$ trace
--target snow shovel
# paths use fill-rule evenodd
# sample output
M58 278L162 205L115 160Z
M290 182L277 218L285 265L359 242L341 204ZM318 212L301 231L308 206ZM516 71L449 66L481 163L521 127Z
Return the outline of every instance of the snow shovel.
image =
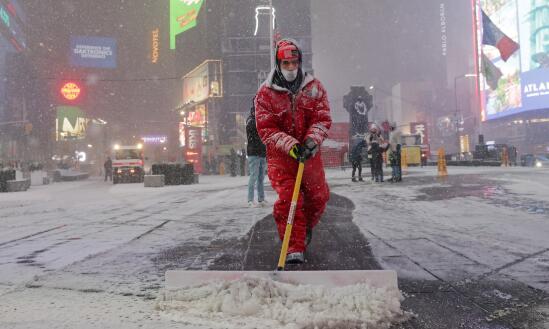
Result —
M292 231L293 223L301 184L304 168L304 159L302 156L299 161L298 171L297 174L289 212L282 245L277 268L277 271L283 271L284 269L290 239Z
M320 271L284 271L285 262L295 214L304 168L304 159L300 158L297 175L285 232L277 268L275 271L207 271L169 270L166 273L166 288L171 290L176 289L188 288L204 284L212 283L218 281L230 281L239 280L246 276L251 276L269 279L276 281L295 284L314 285L318 285L332 288L365 283L374 288L384 288L388 290L398 290L397 275L395 271L391 270L342 270Z

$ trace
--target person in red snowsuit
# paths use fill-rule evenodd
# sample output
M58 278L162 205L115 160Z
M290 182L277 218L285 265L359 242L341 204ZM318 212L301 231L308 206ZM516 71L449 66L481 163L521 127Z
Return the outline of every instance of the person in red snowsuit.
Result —
M283 39L278 42L276 48L276 67L259 89L255 99L256 117L256 124L259 135L267 148L268 177L274 190L278 193L278 199L274 204L273 213L277 226L280 239L283 239L290 207L298 166L297 158L303 156L306 160L286 262L291 263L303 263L306 247L312 236L312 230L319 221L329 198L329 191L319 150L331 125L330 109L326 92L320 81L302 70L302 54L296 42L290 39Z

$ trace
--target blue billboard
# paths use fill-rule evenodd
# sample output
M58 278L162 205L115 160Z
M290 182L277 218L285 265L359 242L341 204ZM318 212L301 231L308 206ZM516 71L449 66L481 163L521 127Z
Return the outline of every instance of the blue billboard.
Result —
M548 0L479 0L478 13L478 28L480 75L480 83L482 102L482 120L496 119L523 112L549 108L549 13Z
M117 44L115 39L103 37L86 37L79 36L75 37L71 37L70 50L70 62L71 66L97 68L116 68L117 62Z

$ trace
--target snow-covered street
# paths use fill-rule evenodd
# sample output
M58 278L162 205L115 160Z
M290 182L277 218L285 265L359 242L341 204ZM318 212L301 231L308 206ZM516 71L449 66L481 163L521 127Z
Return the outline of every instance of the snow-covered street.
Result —
M245 241L255 226L263 221L272 221L270 208L249 208L246 203L247 177L200 176L200 184L146 189L140 184L111 185L98 179L33 187L28 192L0 194L0 328L209 328L189 323L177 322L155 310L155 300L164 284L164 274L167 269L208 269L234 255L235 241ZM351 183L349 170L328 170L328 180L333 196L329 206L330 221L337 222L337 213L349 210L358 235L363 233L380 268L397 270L404 296L403 309L417 314L417 318L402 326L406 328L452 328L454 323L474 323L489 328L511 328L516 325L528 325L532 328L549 328L549 170L517 167L507 168L449 168L449 177L443 181L436 178L436 167L410 168L402 183L392 184ZM430 302L419 295L453 293L456 300L467 300L460 305L473 305L477 309L461 312L471 314L467 319L440 318L438 325L428 320L440 315L435 305L438 300L435 295ZM330 237L329 232L315 236L317 246ZM268 187L267 200L272 204L276 194ZM327 265L336 270L339 265L330 257ZM351 206L338 204L347 200Z

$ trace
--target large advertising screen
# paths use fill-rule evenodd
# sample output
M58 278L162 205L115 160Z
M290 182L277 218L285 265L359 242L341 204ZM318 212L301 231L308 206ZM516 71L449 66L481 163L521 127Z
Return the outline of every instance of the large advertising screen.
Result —
M481 91L482 107L482 120L496 119L523 112L549 108L549 8L547 0L478 0L477 5L477 11L479 54L479 79Z
M117 44L115 39L102 37L88 37L79 36L75 37L71 37L70 52L70 65L78 67L103 68L116 68L117 60Z
M217 60L207 60L194 69L183 77L183 91L182 100L183 104L194 102L198 103L207 99L210 97L222 97L222 84L221 61Z
M74 140L81 139L85 138L88 124L89 120L80 108L71 106L57 106L56 133L56 141L69 140Z

